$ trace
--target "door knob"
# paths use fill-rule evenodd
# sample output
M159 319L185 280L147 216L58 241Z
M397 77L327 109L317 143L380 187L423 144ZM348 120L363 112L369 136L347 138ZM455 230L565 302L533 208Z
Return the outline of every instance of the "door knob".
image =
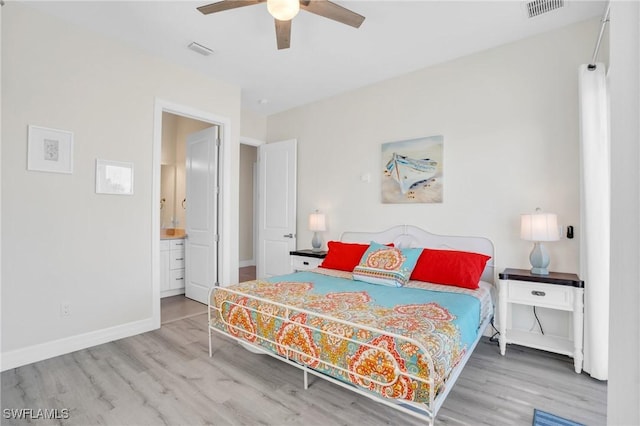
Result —
M283 237L288 238L293 238L293 234L291 233L283 235Z

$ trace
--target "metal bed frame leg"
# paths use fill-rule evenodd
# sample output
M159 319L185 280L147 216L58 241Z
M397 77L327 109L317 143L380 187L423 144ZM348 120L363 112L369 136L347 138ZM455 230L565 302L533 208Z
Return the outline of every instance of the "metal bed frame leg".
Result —
M209 350L209 357L212 357L212 348L211 319L211 309L212 308L208 307L208 321L207 326L208 330ZM211 296L209 294L209 301Z
M308 371L306 367L305 367L303 371L304 373L304 389L307 390L308 388Z

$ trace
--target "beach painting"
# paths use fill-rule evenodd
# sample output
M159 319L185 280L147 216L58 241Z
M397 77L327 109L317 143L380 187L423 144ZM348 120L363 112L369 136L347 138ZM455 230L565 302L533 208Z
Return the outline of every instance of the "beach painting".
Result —
M382 144L382 178L381 187L382 203L443 203L443 135L438 135L402 141L392 142Z

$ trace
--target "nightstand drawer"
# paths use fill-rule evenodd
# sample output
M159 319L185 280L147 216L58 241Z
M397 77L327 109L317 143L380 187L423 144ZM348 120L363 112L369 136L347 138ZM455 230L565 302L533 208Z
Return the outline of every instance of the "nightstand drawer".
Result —
M310 257L292 256L292 266L294 270L305 270L312 269L318 267L322 263L322 259L312 258Z
M510 281L508 288L508 301L514 303L565 310L573 310L573 288L560 286L528 282Z

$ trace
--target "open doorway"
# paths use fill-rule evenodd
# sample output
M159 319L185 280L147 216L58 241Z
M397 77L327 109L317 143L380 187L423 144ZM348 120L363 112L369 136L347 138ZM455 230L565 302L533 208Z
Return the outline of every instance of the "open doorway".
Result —
M206 305L185 297L186 236L187 220L187 139L189 135L213 126L210 123L167 112L162 112L162 135L160 201L160 276L161 322L163 324L199 314L206 313Z
M244 224L245 230L252 227L253 235L253 257L255 264L255 276L246 274L240 268L239 273L240 281L285 274L291 272L290 252L296 248L296 221L297 143L296 139L274 142L268 144L252 138L240 137L241 152L252 152L252 148L257 148L255 166L248 165L244 167L246 180L250 180L249 174L253 174L253 208L244 208L245 211L238 212L238 216L247 215L250 210L253 216ZM239 230L238 235L239 241L247 234ZM249 255L241 253L239 259ZM245 194L247 200L249 194Z
M154 118L153 166L152 253L153 298L152 303L154 323L158 328L164 323L206 312L206 299L209 288L217 283L225 262L229 262L226 256L220 255L217 245L228 241L229 237L224 230L220 236L221 224L230 217L219 213L229 205L229 195L222 183L230 180L230 155L229 120L212 114L156 99ZM210 229L211 250L203 253L199 220L213 224ZM189 296L200 303L184 298L185 287L189 295L189 283L201 277L206 287L198 289L201 297ZM203 164L207 164L207 176L197 174ZM207 211L204 215L197 204L206 205ZM207 151L214 153L195 158ZM195 247L194 240L198 240L199 247ZM202 271L207 271L204 277Z
M239 281L242 282L252 280L256 278L255 234L256 177L257 153L257 147L241 143L240 148L239 177Z
M240 137L239 185L239 281L242 282L256 279L256 263L257 255L256 251L257 227L257 167L258 147L265 142L245 137Z

